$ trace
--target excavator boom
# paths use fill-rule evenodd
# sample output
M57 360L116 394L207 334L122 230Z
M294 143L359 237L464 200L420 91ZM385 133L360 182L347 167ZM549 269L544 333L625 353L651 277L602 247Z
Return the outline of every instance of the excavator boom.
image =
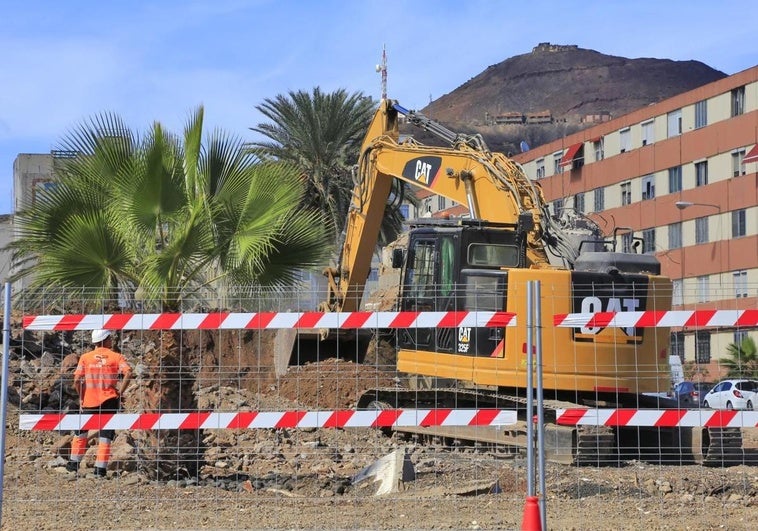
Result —
M372 121L362 144L358 167L359 175L347 221L345 239L338 268L326 270L333 290L328 309L353 312L359 308L386 205L395 179L467 206L470 219L510 224L518 231L526 250L525 267L551 267L545 248L545 241L559 241L547 236L551 233L551 221L539 188L527 178L520 167L502 154L490 152L480 137L456 134L417 112L407 110L391 100L383 100ZM405 116L409 122L436 135L451 147L424 146L410 138L400 141L399 126L400 116Z

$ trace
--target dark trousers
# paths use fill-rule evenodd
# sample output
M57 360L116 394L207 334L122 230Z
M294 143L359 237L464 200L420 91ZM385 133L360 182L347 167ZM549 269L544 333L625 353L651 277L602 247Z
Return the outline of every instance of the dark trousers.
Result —
M81 413L85 414L118 413L121 409L120 397L116 397L107 400L98 406L91 408L81 408ZM115 430L101 430L98 436L113 440L115 437ZM80 430L76 432L76 436L81 436L87 433L87 430Z

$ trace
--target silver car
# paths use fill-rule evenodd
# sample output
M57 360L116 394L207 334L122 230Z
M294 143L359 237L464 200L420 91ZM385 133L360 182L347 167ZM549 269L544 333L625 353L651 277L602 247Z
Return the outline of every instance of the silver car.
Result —
M733 410L731 409L746 410L753 410L758 401L758 381L746 379L731 379L724 380L715 385L703 398L703 407L708 408Z

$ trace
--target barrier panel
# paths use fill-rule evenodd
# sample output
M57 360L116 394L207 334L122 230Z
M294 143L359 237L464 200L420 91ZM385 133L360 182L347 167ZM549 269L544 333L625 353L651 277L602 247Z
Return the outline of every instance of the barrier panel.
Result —
M493 408L466 401L467 389L460 387L461 403L455 407L436 407L421 378L410 387L394 356L399 333L417 337L437 329L432 341L459 340L468 328L490 328L485 338L496 346L525 323L520 313L473 310L442 312L362 312L331 314L299 310L297 289L286 296L265 293L223 305L235 311L203 311L222 305L193 303L170 313L146 304L118 311L117 299L96 309L74 293L42 303L15 300L11 352L11 407L3 505L4 524L15 527L118 528L223 528L232 529L353 528L518 528L523 517L526 476L522 449L501 442L524 437L525 402ZM546 434L558 450L547 463L548 528L602 529L635 526L677 527L670 514L685 511L703 527L740 527L756 504L752 450L758 453L756 412L669 407L619 408L604 404L577 407L555 402L550 409L556 428ZM674 457L617 459L612 463L561 464L562 429L580 427L603 439L620 427L641 429L636 436L652 442L670 432L684 436L692 430L708 439L714 429L741 433L743 448L729 461L710 466ZM726 327L754 333L756 310L742 308L722 311L562 313L554 310L566 295L544 288L543 311L555 328L576 328L579 339L599 351L604 343L588 341L595 328L686 327L689 350L697 333ZM135 376L125 394L121 413L87 415L78 413L78 399L69 384L78 356L90 349L90 329L117 329L118 348L132 365ZM73 475L65 470L73 430L116 429L107 479L88 476L97 457L97 438L90 439L81 475ZM546 341L544 347L576 362L576 375L589 372L594 364L627 370L620 348L617 357L582 359L575 343ZM360 393L374 389L400 389L418 398L416 408L391 408L380 402L357 408ZM274 352L285 333L293 333L292 354L278 370ZM635 372L640 382L651 382L668 359L660 355L653 366L640 365ZM327 329L338 329L343 336L330 347L323 341L305 342ZM633 335L615 338L633 353L638 347ZM664 385L650 393L665 400L670 387ZM413 363L439 363L443 360L420 359ZM361 350L345 341L345 336L361 344ZM603 520L591 521L587 514L604 515ZM302 299L318 299L311 292Z

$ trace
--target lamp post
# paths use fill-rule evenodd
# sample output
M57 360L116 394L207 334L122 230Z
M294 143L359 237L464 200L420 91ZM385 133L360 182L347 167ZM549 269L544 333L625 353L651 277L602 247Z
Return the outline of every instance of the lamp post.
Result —
M685 201L676 201L675 206L681 211L693 206L708 207L715 208L718 212L719 216L722 212L722 208L718 205L709 203L700 203ZM719 231L718 239L719 243L719 279L721 279L721 275L723 266L721 259L721 244L720 242L722 238L721 229L721 220L719 217L719 225L718 223ZM684 280L684 270L683 274L682 283ZM684 255L684 249L682 254ZM683 257L683 263L684 261L684 256Z
M723 211L719 205L708 203L699 203L687 201L676 201L675 206L681 211L693 206L708 207L715 208L718 212L719 216ZM684 309L685 305L685 301L684 278L686 273L685 264L685 249L684 242L682 242L682 267L681 290L681 308ZM721 230L721 220L719 217L719 273L718 271L720 284L721 283L723 264L721 258L721 243L720 241L722 237ZM698 372L700 372L700 363L698 363L698 357L696 352L695 359L698 368Z
M716 204L706 203L699 203L687 201L676 201L675 206L681 211L694 206L715 208L717 210L719 215L723 212L720 206ZM685 256L684 243L682 246L682 307L684 307L684 278L686 274L685 263ZM723 265L721 258L721 244L720 242L722 238L721 229L721 220L719 217L719 234L718 238L719 242L719 280L721 285L721 281Z

